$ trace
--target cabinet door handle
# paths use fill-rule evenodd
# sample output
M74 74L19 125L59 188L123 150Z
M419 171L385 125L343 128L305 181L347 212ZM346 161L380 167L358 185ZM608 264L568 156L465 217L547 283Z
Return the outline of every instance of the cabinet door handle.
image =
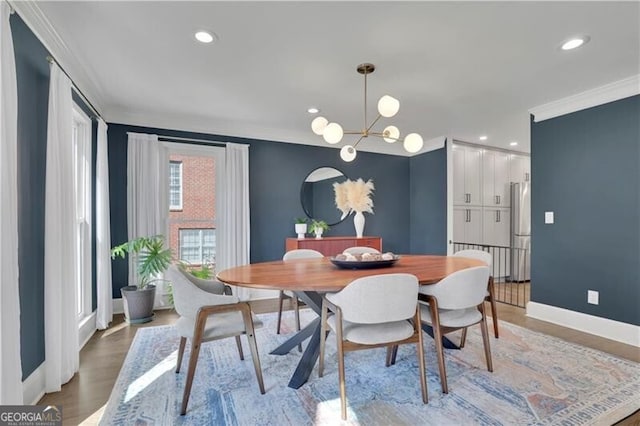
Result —
M528 172L526 172L525 175L525 181L526 181L528 182L530 178L529 176L530 176Z
M499 194L497 197L497 204L501 204L501 197Z
M498 218L497 222L501 222L501 217L499 209L497 212L497 220Z
M467 208L466 213L467 218L466 220L467 222L471 222L471 217L469 208L468 210Z

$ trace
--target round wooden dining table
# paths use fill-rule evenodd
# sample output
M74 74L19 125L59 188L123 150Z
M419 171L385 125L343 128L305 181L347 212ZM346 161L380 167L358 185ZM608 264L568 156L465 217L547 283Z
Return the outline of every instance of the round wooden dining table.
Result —
M289 290L293 292L318 315L316 319L271 352L271 354L283 355L288 353L300 343L310 337L311 338L299 363L289 383L289 387L298 388L307 381L319 355L321 298L323 293L340 291L355 279L366 276L399 273L408 273L416 276L421 286L436 283L454 272L468 268L483 265L479 260L459 257L427 255L402 255L391 267L368 269L343 269L336 266L327 258L281 260L244 265L220 271L217 275L217 279L227 284L258 289Z

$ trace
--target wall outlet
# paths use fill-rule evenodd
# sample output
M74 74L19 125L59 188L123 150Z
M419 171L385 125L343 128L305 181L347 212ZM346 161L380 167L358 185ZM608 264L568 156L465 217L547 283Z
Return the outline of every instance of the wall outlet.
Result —
M554 222L554 212L552 211L548 211L550 212L545 212L545 224L553 224Z
M599 303L599 293L598 291L588 290L587 298L587 302L590 304L598 305Z

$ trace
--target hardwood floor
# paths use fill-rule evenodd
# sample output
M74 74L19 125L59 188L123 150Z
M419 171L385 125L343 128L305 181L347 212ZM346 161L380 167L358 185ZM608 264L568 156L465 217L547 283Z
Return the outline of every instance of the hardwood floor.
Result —
M130 326L125 323L122 315L115 315L112 327L107 330L96 332L80 353L80 370L68 384L64 385L61 392L46 394L38 404L63 404L64 424L97 424L101 416L130 345L137 330L144 327L171 324L177 319L177 314L171 310L158 310L154 321L144 325ZM498 303L499 321L505 321L589 347L604 351L640 363L640 349L635 347L526 317L524 309L500 303ZM273 312L277 310L277 299L251 302L255 313ZM617 424L623 426L640 426L640 412L635 414Z

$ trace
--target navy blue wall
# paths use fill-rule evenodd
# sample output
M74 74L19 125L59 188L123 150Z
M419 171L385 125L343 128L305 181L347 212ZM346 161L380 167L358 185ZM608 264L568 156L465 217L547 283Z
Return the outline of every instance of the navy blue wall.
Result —
M376 188L373 197L375 215L366 214L365 235L383 237L383 249L400 253L409 253L409 158L361 152L353 163L345 163L339 159L339 153L336 149L230 137L114 124L109 124L109 159L112 243L116 244L127 240L126 209L126 187L127 131L249 144L251 229L251 262L281 259L285 248L285 238L294 236L294 218L306 216L300 204L300 187L308 173L317 167L330 166L342 171L351 179L373 179ZM113 297L120 297L119 288L127 284L127 266L125 261L116 259L113 263ZM332 227L326 235L355 235L352 217Z
M17 137L18 143L18 224L19 246L19 278L21 321L21 349L23 380L31 374L44 360L44 221L46 145L49 75L48 64L45 59L48 53L16 13L10 19L14 44L17 77L18 115Z
M531 167L535 182L532 186L532 301L632 324L640 325L640 129L640 95L541 122L531 124ZM599 290L599 305L587 305L587 290ZM544 225L544 211L554 211L556 224Z
M412 157L409 164L410 174L410 252L416 254L447 254L446 234L447 230L447 166L446 149L443 148Z
M48 52L17 14L13 14L10 19L16 62L18 107L18 125L17 129L18 151L18 225L19 247L19 280L21 319L20 331L23 381L44 361L44 250L45 186L49 73L49 65L46 60ZM94 119L92 131L93 161L95 171L96 138L97 126ZM92 262L93 266L93 309L96 309L95 275L95 245ZM73 98L88 115L93 115L78 96L74 93ZM92 181L95 185L95 172ZM95 213L92 224L95 226Z

